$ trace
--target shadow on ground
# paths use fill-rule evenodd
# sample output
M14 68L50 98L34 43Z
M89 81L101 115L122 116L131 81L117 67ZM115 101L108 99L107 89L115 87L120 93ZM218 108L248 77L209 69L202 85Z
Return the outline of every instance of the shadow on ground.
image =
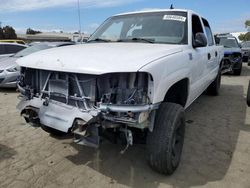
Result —
M9 93L17 93L16 88L0 88L0 93L8 94Z
M246 111L245 99L243 97L243 86L222 85L221 94L219 97L202 96L187 110L186 114L187 122L185 143L183 152L182 161L175 174L169 177L157 174L150 169L147 165L145 157L145 145L138 145L131 147L123 156L119 153L123 148L118 145L114 145L107 143L102 144L99 150L96 150L72 144L72 147L74 147L79 151L77 155L67 156L68 160L77 165L86 165L104 175L109 177L115 182L132 187L156 187L162 184L171 185L175 187L186 187L203 185L209 182L213 182L223 179L229 168L236 145L238 139L239 131L246 128L244 124Z
M8 147L4 145L0 144L0 162L5 161L3 160L8 159L12 157L17 154L17 152L11 148Z

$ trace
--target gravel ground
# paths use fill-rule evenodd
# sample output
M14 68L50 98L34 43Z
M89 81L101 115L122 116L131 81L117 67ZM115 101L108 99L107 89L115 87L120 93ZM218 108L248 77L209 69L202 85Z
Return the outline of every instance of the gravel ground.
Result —
M119 154L123 147L104 142L99 150L88 148L81 146L75 145L70 137L62 138L56 138L51 136L39 128L34 128L26 125L24 121L19 115L15 108L18 101L17 94L14 90L0 90L0 187L73 187L85 187L90 188L103 187L128 187L141 188L147 187L151 188L156 187L233 187L250 187L250 109L247 108L245 100L248 82L250 78L250 67L244 66L242 77L223 75L221 93L219 97L202 96L186 111L187 124L185 142L182 159L180 166L174 175L168 177L160 175L152 171L147 165L145 161L145 146L139 145L132 147L123 155Z

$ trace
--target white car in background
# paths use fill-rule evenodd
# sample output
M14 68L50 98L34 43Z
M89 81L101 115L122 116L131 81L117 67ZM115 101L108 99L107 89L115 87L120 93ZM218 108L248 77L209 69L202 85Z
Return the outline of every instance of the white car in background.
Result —
M14 43L10 43L0 42L0 59L3 58L11 56L16 53L26 48L27 46L22 44Z
M16 86L17 79L20 74L20 69L18 65L16 64L16 60L20 58L24 57L30 54L43 50L51 48L65 46L69 45L73 45L75 43L69 42L40 42L38 43L34 43L28 47L20 51L14 55L1 59L0 60L0 87L8 88L13 87L15 88L17 85Z

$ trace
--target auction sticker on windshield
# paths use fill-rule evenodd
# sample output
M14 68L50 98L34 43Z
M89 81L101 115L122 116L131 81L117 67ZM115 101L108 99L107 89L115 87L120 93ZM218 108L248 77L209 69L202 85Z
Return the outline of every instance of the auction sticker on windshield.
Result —
M185 22L186 21L186 17L175 15L164 15L163 20L172 20L176 21Z

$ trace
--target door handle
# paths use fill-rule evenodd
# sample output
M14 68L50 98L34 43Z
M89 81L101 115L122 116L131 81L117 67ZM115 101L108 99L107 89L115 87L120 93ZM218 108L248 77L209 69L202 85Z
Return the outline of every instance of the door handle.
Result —
M211 58L211 54L209 52L208 54L208 60L212 59Z
M218 52L216 50L215 55L216 58L218 56Z

